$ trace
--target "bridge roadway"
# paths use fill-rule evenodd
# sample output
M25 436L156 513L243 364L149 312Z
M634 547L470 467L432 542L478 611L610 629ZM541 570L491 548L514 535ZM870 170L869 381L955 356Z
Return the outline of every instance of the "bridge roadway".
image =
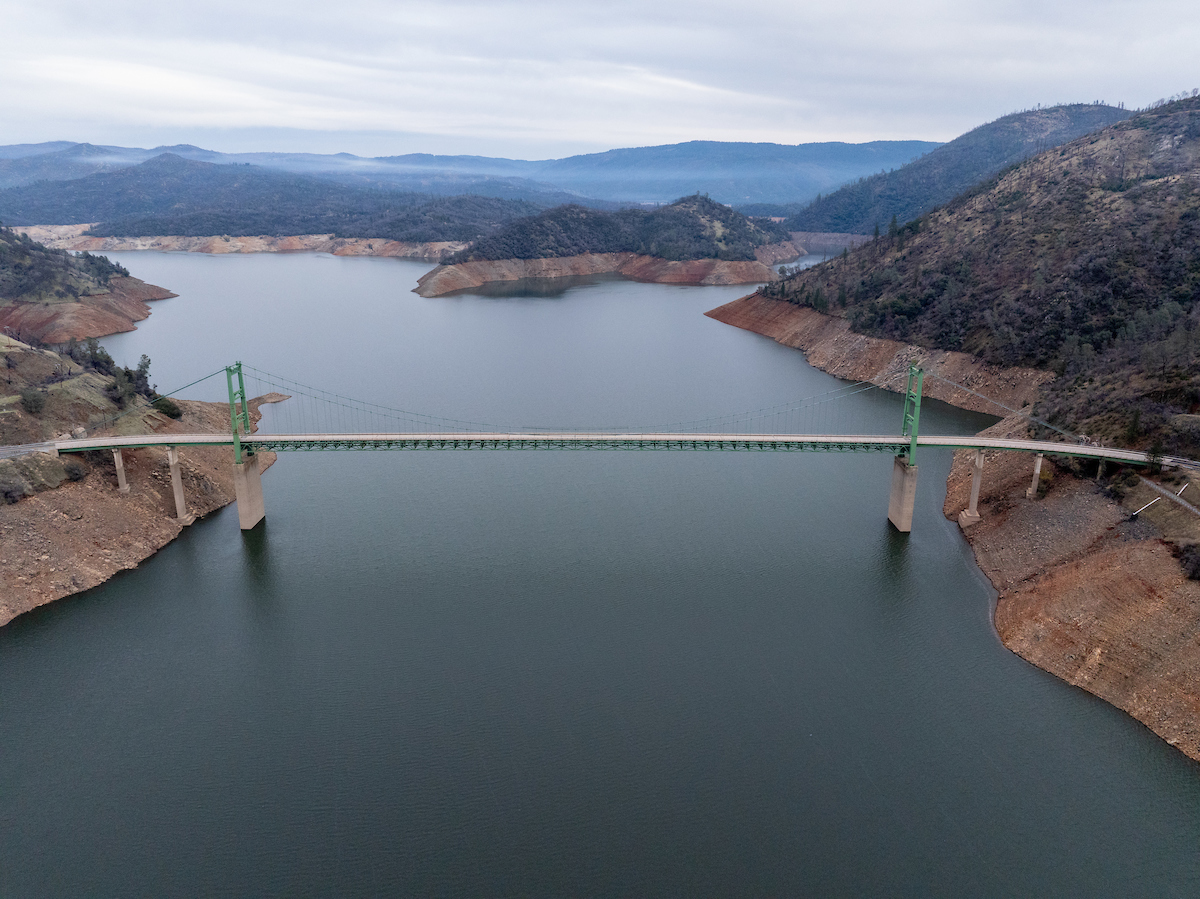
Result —
M524 432L520 433L447 433L373 434L246 434L240 438L244 448L277 451L350 450L523 450L527 449L766 451L906 453L911 441L895 435L801 435L757 434ZM917 446L1018 451L1145 465L1153 460L1148 452L1085 444L986 437L919 435ZM27 451L44 450L62 453L155 446L233 446L230 433L191 434L163 433L150 435L116 436L60 440L30 446ZM1173 456L1161 456L1158 461L1167 466L1200 470L1199 461Z

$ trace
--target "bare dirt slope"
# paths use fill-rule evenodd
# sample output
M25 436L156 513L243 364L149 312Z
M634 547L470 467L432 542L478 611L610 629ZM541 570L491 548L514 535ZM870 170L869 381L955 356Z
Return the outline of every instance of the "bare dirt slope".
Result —
M67 302L43 303L16 303L0 306L0 328L28 340L32 339L45 344L59 344L135 330L137 322L150 316L150 301L177 297L175 293L131 277L112 277L108 292L86 296Z
M0 624L41 605L99 585L119 571L131 569L178 536L183 527L176 517L165 447L123 451L129 494L118 493L111 452L94 453L86 460L84 477L0 507ZM231 449L186 447L179 450L188 511L200 518L234 501ZM156 432L223 432L229 429L229 411L226 405L179 400L184 416L177 422L151 412ZM251 401L255 422L262 399ZM263 454L266 467L274 461L274 454Z
M322 252L343 256L377 256L437 262L465 248L467 243L451 241L429 242L410 242L365 238L339 238L332 234L315 234L284 236L241 236L219 235L194 237L165 235L133 237L99 237L85 234L93 224L20 226L14 229L52 248L75 251L108 252L151 250L175 252L194 252L212 254Z
M965 530L979 565L999 592L994 622L1004 645L1035 665L1121 708L1192 758L1200 759L1200 583L1187 579L1161 532L1169 528L1176 537L1200 533L1200 518L1164 500L1153 512L1131 522L1129 512L1155 495L1152 490L1129 492L1123 506L1093 480L1076 477L1045 462L1040 494L1035 500L1025 497L1032 480L1033 460L1020 453L986 454L980 505L981 521ZM945 514L954 519L969 501L973 452L958 452L948 482ZM1024 423L1012 418L986 431L990 435L1015 435L1024 430Z
M615 273L636 281L688 285L718 285L759 283L776 280L777 276L767 264L757 261L733 261L710 259L674 261L626 252L614 253L592 253L566 257L527 259L482 260L440 266L422 277L415 292L424 297L436 297L459 291L477 288L492 282L515 281L530 278L552 278Z
M870 382L895 391L904 390L909 365L914 361L935 377L926 377L924 395L970 410L1002 415L999 407L939 380L938 376L967 387L1017 409L1035 402L1039 388L1054 377L1051 372L989 365L965 353L926 349L888 339L871 337L853 332L847 320L820 313L813 309L753 294L706 312L709 318L767 336L786 346L802 350L811 365L846 380Z

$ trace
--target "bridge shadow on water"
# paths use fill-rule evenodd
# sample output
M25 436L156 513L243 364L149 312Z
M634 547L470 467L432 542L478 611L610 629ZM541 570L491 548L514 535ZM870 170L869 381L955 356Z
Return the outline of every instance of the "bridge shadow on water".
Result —
M278 594L277 585L279 579L272 562L268 529L268 522L264 519L251 529L241 531L241 567L246 583L253 588L246 591L246 596L251 600L252 610L258 617L271 615L276 611L275 607Z

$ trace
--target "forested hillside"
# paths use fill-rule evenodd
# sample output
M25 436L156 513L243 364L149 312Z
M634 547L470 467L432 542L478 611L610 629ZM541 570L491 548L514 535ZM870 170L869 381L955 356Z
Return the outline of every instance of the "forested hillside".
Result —
M53 250L7 228L0 227L0 306L12 302L50 302L67 300L106 290L112 275L129 276L126 269L102 256L93 256L86 253L76 256L60 250Z
M521 216L531 215L541 207L526 202L474 196L440 197L386 190L357 188L317 178L271 171L248 165L219 165L163 154L141 164L68 181L43 182L0 191L0 219L13 224L66 224L100 222L91 233L102 236L175 235L179 236L333 234L342 237L361 237L413 241L471 240Z
M901 225L946 202L1012 164L1128 117L1129 112L1112 106L1076 104L1015 113L979 127L897 169L863 178L820 198L790 216L787 225L792 230L871 234L876 227L886 228L893 218Z
M848 317L857 331L938 348L967 351L997 364L1052 368L1062 375L1048 390L1042 414L1057 424L1114 442L1161 442L1180 451L1200 452L1200 336L1200 98L1167 104L1030 159L941 208L839 258L762 288L761 293Z
M774 224L755 222L708 198L698 195L684 198L654 211L630 209L607 213L574 205L563 206L517 221L481 240L448 261L452 263L480 260L556 258L591 253L633 252L674 261L698 259L753 260L755 247L788 239L787 231Z

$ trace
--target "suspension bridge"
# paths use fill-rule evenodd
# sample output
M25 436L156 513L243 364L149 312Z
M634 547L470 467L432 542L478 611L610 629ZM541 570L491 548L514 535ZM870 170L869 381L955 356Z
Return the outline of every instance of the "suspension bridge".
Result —
M189 522L177 450L184 446L230 446L240 527L250 530L266 517L258 455L263 452L371 450L443 451L486 450L623 450L882 453L895 456L887 518L900 532L911 532L917 480L916 450L921 446L976 450L969 506L958 519L965 527L979 520L978 503L985 450L1024 452L1035 456L1031 494L1035 495L1043 456L1056 455L1143 466L1155 464L1200 469L1200 463L1177 457L1157 457L1145 452L1096 445L1037 419L1031 420L1064 436L1065 441L929 435L919 433L924 372L916 366L909 367L900 434L830 433L849 397L880 387L865 383L851 384L817 396L765 409L653 428L611 428L588 430L500 427L409 412L349 398L260 371L239 362L176 391L225 373L228 390L230 428L224 433L158 433L117 436L76 436L18 449L41 449L58 454L108 450L113 454L119 491L128 492L122 451L146 447L167 447L177 516ZM254 432L246 380L285 401L272 419L272 433Z

